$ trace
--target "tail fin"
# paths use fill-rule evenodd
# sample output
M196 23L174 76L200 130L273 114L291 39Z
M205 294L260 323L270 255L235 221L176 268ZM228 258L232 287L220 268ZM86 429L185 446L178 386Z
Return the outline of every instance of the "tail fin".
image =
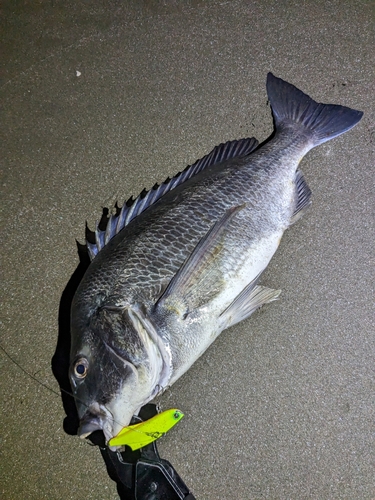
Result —
M272 73L268 73L267 78L267 90L268 96L272 109L275 121L276 129L279 129L286 125L298 124L310 132L312 137L313 147L318 145L342 134L349 130L357 124L362 117L363 113L340 105L324 104L318 103L291 84L288 83L279 78L275 77Z

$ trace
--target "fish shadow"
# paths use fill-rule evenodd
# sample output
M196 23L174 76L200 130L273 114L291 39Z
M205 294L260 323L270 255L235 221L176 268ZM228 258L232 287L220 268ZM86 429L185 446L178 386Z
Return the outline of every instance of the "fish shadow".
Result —
M61 394L61 399L66 416L63 422L63 429L69 435L76 435L79 427L79 420L74 398L71 394L71 388L69 378L70 355L71 339L70 316L71 307L74 295L90 264L90 260L86 246L77 242L79 260L79 264L71 276L63 292L60 300L58 316L58 335L56 349L51 361L51 368L54 376L59 385ZM126 500L134 498L131 491L127 488L122 483L117 473L112 461L108 458L106 450L104 436L101 431L96 431L89 438L92 444L99 447L106 466L109 477L117 483L117 490L121 500ZM107 224L109 210L104 208L99 226L101 229ZM88 241L94 242L94 234L86 227L86 234Z
M82 279L90 264L90 260L86 244L81 244L77 241L77 246L79 263L68 282L63 292L60 300L58 318L58 338L55 352L51 360L51 368L54 376L58 383L60 388L62 401L66 416L63 423L63 427L65 432L70 435L76 435L79 427L79 421L74 399L71 393L71 388L69 378L70 354L71 341L70 314L73 298L78 287ZM102 230L106 227L109 217L109 209L103 208L102 215L98 227ZM95 243L95 232L91 231L86 224L86 240L92 243Z
M60 300L58 318L58 338L55 352L51 360L51 366L53 374L60 387L62 403L66 414L63 424L64 431L70 435L76 435L79 427L79 421L74 398L70 395L71 389L69 378L70 352L71 341L70 318L70 313L73 297L90 263L90 260L87 251L86 246L82 245L77 242L79 259L79 263L68 282L63 292Z

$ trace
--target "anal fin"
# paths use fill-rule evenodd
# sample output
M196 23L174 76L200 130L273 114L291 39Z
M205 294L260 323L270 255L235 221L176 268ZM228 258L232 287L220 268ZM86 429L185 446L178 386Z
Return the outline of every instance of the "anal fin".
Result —
M296 222L305 214L311 203L311 191L303 175L302 171L297 170L295 178L296 202L295 209L290 221L290 224L294 224Z

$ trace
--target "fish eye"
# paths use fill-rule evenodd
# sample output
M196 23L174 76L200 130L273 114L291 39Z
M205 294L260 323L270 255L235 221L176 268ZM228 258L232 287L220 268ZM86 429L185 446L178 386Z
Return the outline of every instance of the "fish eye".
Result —
M76 378L81 379L85 378L87 374L88 368L88 363L87 359L83 358L79 358L76 362L74 366L74 374Z

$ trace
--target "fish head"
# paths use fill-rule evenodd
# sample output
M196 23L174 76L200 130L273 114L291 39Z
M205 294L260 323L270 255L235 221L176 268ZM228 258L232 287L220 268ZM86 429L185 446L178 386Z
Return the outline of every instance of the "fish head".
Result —
M153 397L157 383L157 375L159 363L158 356L147 347L125 311L115 311L102 308L92 315L88 321L75 320L72 314L72 344L71 348L70 381L80 423L78 435L83 438L87 437L96 430L102 430L107 442L132 420L133 415L137 415L141 407Z
M121 360L103 345L99 348L81 349L74 358L70 368L70 380L80 422L78 435L83 438L87 437L96 430L102 430L107 441L117 434L118 430L129 424L132 417L137 411L139 406L139 401L134 401L138 386L138 373L136 367L125 360Z

